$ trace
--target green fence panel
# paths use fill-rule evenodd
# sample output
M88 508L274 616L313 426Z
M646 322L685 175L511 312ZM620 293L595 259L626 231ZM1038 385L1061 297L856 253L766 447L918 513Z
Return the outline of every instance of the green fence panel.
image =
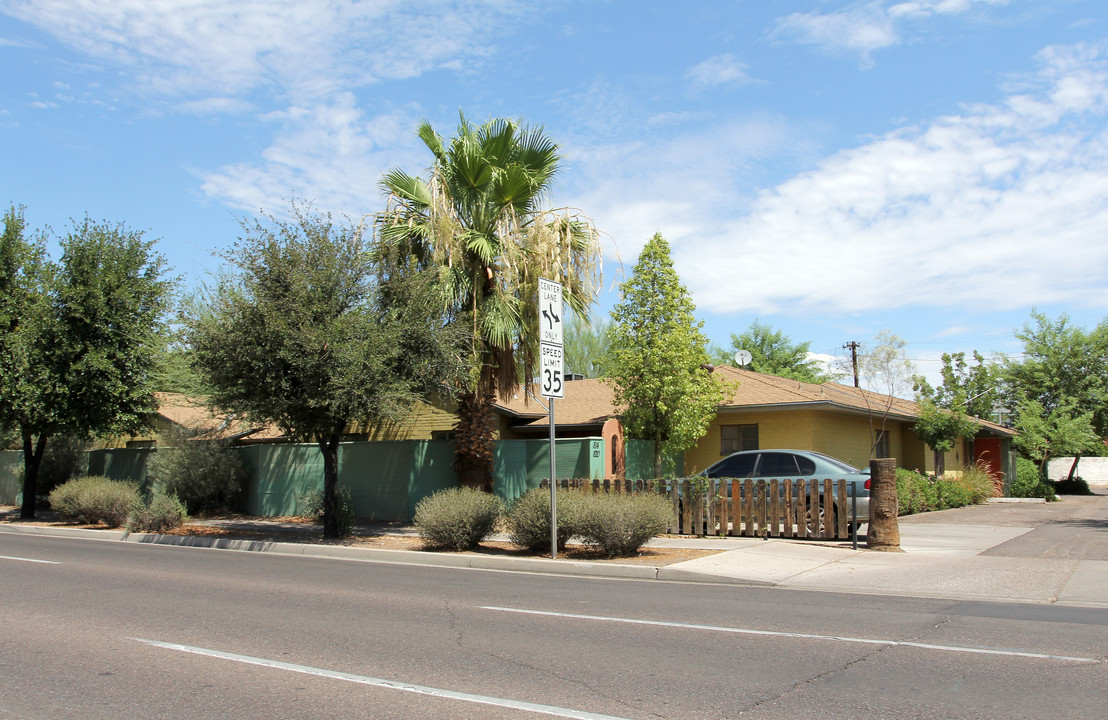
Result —
M512 500L539 486L543 480L549 478L550 471L549 440L528 440L498 440L494 457L495 477L495 492L505 499ZM572 439L556 439L555 444L556 473L559 479L582 478L603 478L604 456L604 441L600 438L576 438Z
M419 501L439 490L457 487L456 473L453 464L454 460L453 443L445 440L413 441L413 455L412 474L410 479L408 505L405 515L396 519L403 522L409 522L414 516L415 508Z
M88 459L88 476L96 475L105 476L115 480L136 482L144 491L147 487L147 464L155 450L151 448L119 448L115 449L95 450L89 452Z
M350 443L341 445L339 450L340 468L339 485L350 492L356 517L377 520L407 520L415 446L413 442L403 441L385 441L368 443Z
M244 501L244 511L249 514L263 516L275 516L294 515L298 513L297 496L312 490L322 489L323 479L323 460L318 446L309 444L246 445L238 449L249 470L249 476Z
M20 505L22 501L23 455L22 451L0 451L0 504L11 505Z
M625 443L626 478L632 480L649 480L654 479L653 455L653 441L648 440L628 439ZM679 477L684 475L684 461L683 454L669 457L662 457L663 477Z

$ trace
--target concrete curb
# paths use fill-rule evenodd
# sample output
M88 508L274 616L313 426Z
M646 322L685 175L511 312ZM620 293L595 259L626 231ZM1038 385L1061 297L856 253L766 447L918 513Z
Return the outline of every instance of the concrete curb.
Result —
M126 531L11 525L0 525L0 532L178 547L267 553L279 555L427 566L604 578L733 584L755 586L773 586L775 583L726 577L658 566L598 563L537 558L514 558L442 552L380 549L267 541L135 533Z

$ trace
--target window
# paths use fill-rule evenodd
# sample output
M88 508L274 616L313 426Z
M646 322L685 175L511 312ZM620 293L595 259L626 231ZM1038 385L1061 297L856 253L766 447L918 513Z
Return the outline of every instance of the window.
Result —
M707 470L707 476L713 478L744 478L752 476L757 455L756 453L726 457Z
M787 453L778 453L768 452L761 454L761 459L758 469L758 476L763 477L792 477L799 475L797 461L794 455Z
M451 430L436 430L430 432L430 440L454 440L455 436L455 431Z
M879 459L890 457L888 435L887 431L882 430L880 431L876 431L876 441L874 447L874 456Z
M748 424L746 425L721 425L721 455L728 455L735 452L758 449L758 424Z

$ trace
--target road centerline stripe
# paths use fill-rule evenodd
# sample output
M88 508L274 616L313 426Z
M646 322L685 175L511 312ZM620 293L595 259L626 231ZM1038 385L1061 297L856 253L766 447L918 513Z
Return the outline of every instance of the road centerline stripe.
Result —
M1083 657L1063 656L1025 651L938 644L841 636L704 625L680 622L601 616L494 606L480 606L485 610L571 619L689 629L737 634L802 639L807 639L888 646L910 647L929 650L968 653L1087 663L1101 663L1102 659Z
M223 651L134 637L128 639L155 647L247 664L382 688L466 702L527 711L534 713L578 720L629 720L625 718L553 706L436 688L409 683L365 676L232 653Z
M0 560L7 560L27 562L43 564L61 564L59 561L53 561L36 559L11 556L6 556L0 555Z

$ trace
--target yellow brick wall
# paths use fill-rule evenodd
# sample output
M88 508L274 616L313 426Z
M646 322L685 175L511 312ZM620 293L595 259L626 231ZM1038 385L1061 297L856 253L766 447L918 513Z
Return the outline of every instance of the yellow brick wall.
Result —
M763 412L723 413L714 418L705 436L696 446L685 453L685 470L688 475L702 470L721 459L721 425L758 424L759 446L763 448L783 448L810 449L813 435L813 411L774 412Z

